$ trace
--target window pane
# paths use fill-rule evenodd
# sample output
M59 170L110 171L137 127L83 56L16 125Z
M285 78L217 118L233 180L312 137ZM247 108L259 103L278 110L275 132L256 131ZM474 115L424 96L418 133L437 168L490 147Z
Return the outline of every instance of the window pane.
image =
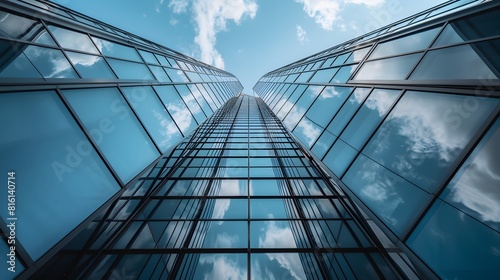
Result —
M147 80L155 80L151 74L148 69L144 64L108 58L107 60L110 65L114 71L117 75L119 79L126 79Z
M363 152L370 157L415 184L431 192L437 191L436 187L440 185L454 165L457 158L481 125L498 103L498 99L490 99L484 98L410 91L405 94L368 144Z
M345 62L346 64L349 63L358 62L362 60L366 55L370 49L370 47L368 47L354 51L353 52Z
M188 78L187 78L182 70L168 68L164 68L171 80L175 83L184 83L189 82Z
M198 123L202 123L206 118L206 117L201 108L194 97L191 93L189 89L186 85L176 85L175 87L184 101L187 107L195 118Z
M500 143L500 120L497 120L486 136L481 141L460 169L443 193L442 192L441 198L450 204L472 216L478 220L499 231L500 231L500 212L496 210L500 208L500 177L500 167L498 161L500 158L500 149L498 149L498 143Z
M153 64L158 64L158 62L153 54L149 52L141 50L139 50L140 55L142 56L145 62Z
M157 92L160 98L170 114L183 134L185 135L197 127L197 123L181 98L173 86L155 86L154 88Z
M162 152L166 152L168 148L180 141L182 139L182 135L158 98L151 87L123 87L122 89L129 102L135 110L146 128Z
M16 200L16 215L22 220L16 229L17 237L32 258L36 260L59 241L119 190L119 186L55 92L40 92L6 93L0 95L0 125L7 133L0 134L0 171L7 176L8 171L18 171L15 181L17 186L15 195L22 199ZM0 213L4 220L8 217L7 208L7 199L0 199ZM7 198L7 193L2 197Z
M159 156L159 154L152 142L143 129L127 104L116 88L100 88L96 89L68 90L63 92L73 108L105 156L125 184L149 164Z
M331 69L318 70L311 79L310 82L313 83L329 83L335 73L337 72L338 68L329 68Z
M0 40L0 52L2 53L2 57L0 59L2 66L0 74L0 77L11 78L43 78L40 74L22 51L21 49L24 45L2 40Z
M499 53L500 45L500 40L493 40L484 42L441 49L428 52L412 74L410 79L417 80L474 79L498 79L500 70L500 57Z
M354 71L356 69L357 65L352 65L348 66L345 66L341 67L332 80L331 83L346 83L351 75Z
M358 153L357 151L343 141L339 139L332 147L328 153L325 157L323 161L328 167L336 176L340 178L345 172L347 168L351 163L354 159Z
M141 62L142 60L134 48L133 48L113 42L98 38L92 36L92 39L95 43L103 55L108 56Z
M52 49L29 45L24 51L24 52L29 59L35 66L42 75L46 78L79 78L76 73L73 69L71 65L64 56L60 50Z
M414 54L391 58L372 61L365 62L362 67L353 79L356 80L404 80L422 55L422 53Z
M437 34L440 28L434 28L432 29L413 34L386 42L381 43L378 45L370 56L370 60L371 59L388 56L405 53L416 51L427 48Z
M340 137L343 140L348 144L359 151L386 114L401 93L399 90L374 89L373 91L349 124Z
M82 54L80 53L66 52L70 60L76 68L83 78L109 79L115 79L114 75L109 67L102 57L98 56L88 55Z
M285 119L283 123L288 129L292 130L302 117L309 107L324 88L323 86L309 86L304 92L298 101L295 103Z
M344 176L343 181L349 188L357 196L380 218L399 236L405 232L430 198L429 194L413 185L362 154L360 154L351 167Z
M158 81L160 82L164 82L168 83L171 82L170 78L169 78L164 70L164 68L159 66L155 66L149 65L149 67Z
M194 241L200 239L204 241L200 244L202 248L248 248L248 222L232 221L204 221L198 223L196 231L199 235L194 237ZM190 245L193 247L199 247Z
M339 87L327 86L315 101L307 113L306 116L323 128L325 128L333 117L344 103L352 90L352 88L348 87Z
M320 159L322 159L326 152L337 138L336 136L332 135L329 131L325 130L321 136L317 141L314 146L313 145L312 152Z
M356 88L351 95L349 99L345 103L327 128L333 135L338 136L350 120L364 101L370 92L370 89L366 88Z
M82 51L91 53L98 54L98 52L94 45L88 36L88 35L81 33L69 30L59 27L49 25L48 28L52 33L56 39L63 48Z
M21 40L54 46L56 46L56 44L40 22L13 14L4 11L0 11L0 18L3 18L0 22L0 36L2 37L19 39Z
M500 248L500 242L499 233L495 231L453 207L438 200L420 223L408 240L407 242L410 248L444 279L456 279L460 278L469 279L494 279L499 275L500 271L498 264L500 259L497 248Z

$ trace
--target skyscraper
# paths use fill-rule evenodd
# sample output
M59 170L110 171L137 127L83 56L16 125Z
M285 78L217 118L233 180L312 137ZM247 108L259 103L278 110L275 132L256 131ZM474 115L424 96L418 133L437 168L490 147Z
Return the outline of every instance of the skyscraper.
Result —
M498 113L499 29L496 18L500 13L500 3L484 1L451 1L273 71L263 76L253 89L260 97L241 94L242 87L234 75L51 2L26 0L1 2L0 123L5 132L0 137L1 172L8 184L0 202L3 267L1 277L27 279L371 279L493 278L499 274L500 247L499 224Z

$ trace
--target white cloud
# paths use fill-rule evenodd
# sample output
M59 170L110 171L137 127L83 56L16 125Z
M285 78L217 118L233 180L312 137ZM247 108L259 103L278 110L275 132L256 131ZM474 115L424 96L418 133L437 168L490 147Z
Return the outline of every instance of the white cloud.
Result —
M385 0L322 0L296 0L294 1L303 4L303 10L311 17L315 19L316 23L320 25L323 29L327 30L331 30L335 22L340 20L340 16L339 14L342 9L342 4L357 4L364 5L368 7L374 7L383 4ZM337 24L343 31L348 27L344 24Z
M294 0L297 2L303 4L303 9L309 16L314 18L316 22L325 30L331 30L334 22L338 19L338 14L341 8L338 0Z
M344 0L345 3L360 4L367 5L365 6L374 7L382 4L386 1L384 0Z
M160 6L163 4L164 0L160 0L159 2L156 2L155 7L156 12L159 13L160 13Z
M185 12L186 12L189 2L188 0L171 0L168 5L169 8L172 8L173 12L179 14ZM161 0L162 2L164 1L162 0Z
M216 236L215 247L220 248L230 248L232 247L239 242L239 236L237 235L228 235L228 234L224 232L225 233L219 234Z
M215 47L217 33L226 30L226 22L232 20L238 25L244 16L249 16L253 19L255 17L258 7L256 3L252 0L195 0L193 4L194 19L197 26L196 28L197 34L194 40L201 50L200 59L204 62L215 66L222 69L224 68L224 61L221 55Z
M171 18L169 22L172 26L173 26L177 25L178 21L177 19L173 18Z
M307 37L307 32L299 25L297 25L296 28L297 37L302 46L305 42L309 41Z

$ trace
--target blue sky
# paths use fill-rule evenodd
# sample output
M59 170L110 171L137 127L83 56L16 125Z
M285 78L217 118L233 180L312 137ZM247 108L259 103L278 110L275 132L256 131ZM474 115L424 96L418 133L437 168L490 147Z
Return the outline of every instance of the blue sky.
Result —
M228 71L236 75L243 85L245 93L252 93L252 88L262 75L279 67L333 46L337 44L446 1L442 0L262 0L55 0L55 2L125 30L161 44L190 56Z

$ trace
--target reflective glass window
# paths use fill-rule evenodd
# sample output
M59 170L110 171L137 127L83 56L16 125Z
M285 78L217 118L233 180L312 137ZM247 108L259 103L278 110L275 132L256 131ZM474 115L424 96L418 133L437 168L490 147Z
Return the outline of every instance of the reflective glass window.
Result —
M82 78L110 79L115 79L115 76L108 65L101 56L88 55L79 53L70 52L66 52L67 55L72 63L78 71Z
M56 46L56 44L40 22L3 11L0 11L0 18L2 19L0 22L0 37L12 38L43 44L51 45L52 46Z
M251 253L251 279L309 279L304 269L312 270L311 265L313 264L307 263L305 269L302 261L305 254L293 253ZM262 240L265 242L270 242L270 240Z
M341 139L354 148L359 151L364 144L381 121L392 105L401 93L399 90L374 89L370 95L343 132L340 137Z
M325 128L349 96L349 95L353 88L347 87L339 87L327 86L315 101L306 114L307 117L323 128Z
M351 75L354 71L356 69L357 65L348 65L350 66L345 66L341 67L334 77L331 81L331 83L346 83Z
M60 50L52 49L29 45L24 50L24 52L28 58L35 66L44 78L79 78L71 65L63 54Z
M146 80L154 80L154 78L151 74L148 68L144 64L108 58L107 60L110 65L120 80L121 79L125 79Z
M342 131L367 97L371 89L365 88L356 88L337 114L328 126L327 128L334 136L339 136Z
M289 200L283 199L259 199L255 198L250 200L250 219L263 219L284 218L288 218L285 208L285 202L289 202Z
M353 79L354 80L404 80L422 55L422 53L414 54L378 60L365 62Z
M426 202L431 198L430 195L362 154L360 154L349 169L343 178L343 182L348 186L351 191L363 201L392 231L399 236L405 232L425 206Z
M332 134L327 130L326 129L313 146L312 151L319 159L322 159L326 152L337 138L337 137Z
M264 195L273 196L279 196L280 194L279 188L277 180L250 180L250 195L255 196L266 196Z
M251 248L297 248L296 239L296 235L293 234L291 226L289 221L279 221L272 220L268 221L250 221L250 244ZM302 228L299 229L303 230Z
M21 49L24 45L2 40L0 40L0 52L2 53L2 57L0 59L2 66L0 73L0 77L7 78L43 78L37 70L22 51Z
M189 82L189 80L186 76L182 70L168 68L164 68L171 80L175 83L184 83Z
M144 168L159 156L159 154L151 140L144 130L119 92L116 88L101 88L95 89L67 90L63 91L64 94L92 137L123 182L128 182Z
M327 83L332 79L333 75L337 72L338 68L332 68L328 69L318 70L311 79L310 82L313 83L319 82L320 83Z
M196 100L203 110L203 113L204 111L205 115L210 116L213 112L213 111L208 104L206 99L209 99L210 97L204 95L199 89L196 85L188 85L189 89Z
M444 279L472 279L476 278L483 279L494 279L499 275L500 269L498 265L500 258L497 248L500 248L500 242L499 233L495 231L453 207L438 200L432 207L409 238L407 242L410 248L432 268L438 275Z
M122 90L131 105L136 111L139 117L144 124L149 133L162 152L166 152L168 148L180 141L183 137L175 124L154 92L151 87L123 87Z
M430 51L426 54L409 79L418 80L473 79L498 79L500 70L500 57L499 53L500 45L500 39L483 42Z
M167 60L164 56L156 54L154 54L154 55L158 61L159 61L161 65L170 67L171 66L169 62L171 60L167 61Z
M311 76L314 72L304 72L299 75L299 76L295 81L295 83L304 83L308 81Z
M351 55L349 57L345 62L346 64L349 63L358 62L362 60L366 55L370 49L370 47L367 47L365 48L353 51Z
M294 103L294 104L290 111L286 117L283 122L288 129L292 130L302 117L309 107L314 101L319 94L321 93L325 86L309 86L300 97L298 101Z
M247 254L195 254L195 258L188 255L184 258L186 263L185 266L190 265L182 271L189 273L190 277L194 270L194 274L193 279L216 279L220 277L221 273L225 273L227 271L221 272L221 269L229 269L233 278L236 279L247 279L247 258ZM180 279L188 279L188 275L184 276L181 276Z
M340 178L344 173L347 169L358 153L355 149L343 141L338 139L331 148L323 160L323 161L336 176Z
M320 127L312 121L306 117L304 117L297 125L293 130L293 134L305 145L309 148L312 146L321 133L322 131L321 127Z
M20 218L16 231L16 237L34 261L40 257L85 219L120 189L120 187L75 121L55 92L41 91L39 92L6 93L0 94L0 124L7 133L0 134L0 170L4 171L5 193L0 201L0 214L6 223L8 218L7 195L7 171L15 171L16 198L16 217Z
M189 89L186 85L176 85L175 87L194 117L198 123L202 123L206 118L206 117L202 110L197 101L191 93Z
M198 223L197 232L200 235L193 238L203 240L202 248L248 248L248 222L232 221L204 221Z
M473 96L462 96L456 95L409 91L404 95L367 145L363 153L410 181L430 192L434 192L446 177L454 165L457 158L498 103L498 99L490 99Z
M350 53L345 53L343 54L338 56L333 63L332 66L338 66L344 64L344 63L347 59L349 57Z
M98 52L94 45L88 36L88 35L63 28L50 25L49 24L48 28L52 33L56 39L63 48L81 51L90 53L94 54L98 54Z
M179 95L176 90L173 86L155 86L154 88L157 92L160 98L170 114L183 134L185 135L197 127L197 124L194 118Z
M500 208L500 176L500 166L498 162L500 158L500 151L497 144L500 143L500 120L497 120L466 161L461 167L440 197L450 204L500 232L500 212L496 210Z
M378 58L388 56L405 53L416 51L427 48L435 37L440 28L434 28L428 30L422 31L396 39L381 43L379 43L373 52L370 56L370 59Z
M92 36L92 39L96 45L103 55L108 56L129 60L137 61L138 62L143 62L139 55L135 49L121 44L98 38Z
M149 67L158 81L161 82L171 82L170 78L167 75L163 67L157 66L149 65Z
M140 55L141 55L145 62L153 64L158 64L158 62L154 55L151 53L146 51L140 50L139 51Z

